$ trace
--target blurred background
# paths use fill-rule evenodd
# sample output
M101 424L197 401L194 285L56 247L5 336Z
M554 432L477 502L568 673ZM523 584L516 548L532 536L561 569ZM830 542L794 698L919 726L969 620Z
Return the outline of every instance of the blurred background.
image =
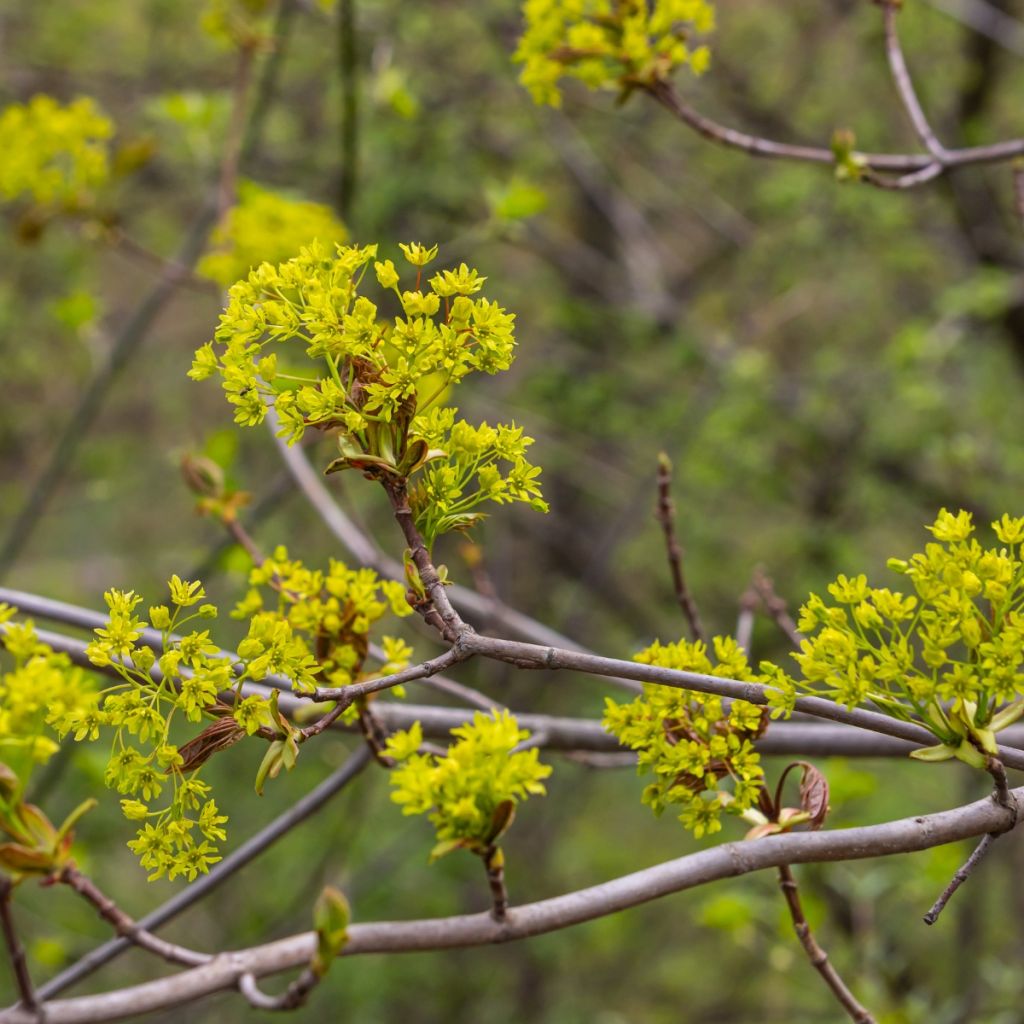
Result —
M485 576L506 602L612 657L683 635L654 514L657 452L671 456L688 581L710 631L730 634L755 567L763 566L793 609L839 572L863 572L889 586L884 560L920 549L939 506L971 509L980 523L1023 508L1024 256L1009 167L971 168L906 195L835 183L828 169L759 161L705 143L652 104L569 89L562 111L535 108L510 61L521 26L515 0L342 0L341 6L289 3L273 56L278 83L241 173L264 188L331 206L354 238L398 260L397 241L440 242L442 262L467 260L490 278L486 293L517 313L518 359L510 373L464 384L455 399L468 419L513 420L535 438L550 515L502 508L466 543L448 537L438 554L461 583ZM39 226L9 204L0 233L0 535L3 584L101 609L104 588L135 589L157 603L170 573L202 577L224 606L242 595L248 559L200 516L177 470L185 451L210 454L255 501L247 518L258 541L320 565L344 552L288 480L267 430L236 431L218 387L185 378L194 349L211 337L221 303L217 286L188 278L134 343L118 347L161 266L71 220ZM502 948L340 961L298 1020L595 1024L834 1021L839 1012L801 954L771 874L687 893L573 930ZM149 157L110 196L118 225L139 246L172 259L210 196L231 101L233 59L200 26L199 0L28 2L0 1L0 101L92 95L117 124L118 143ZM895 860L800 869L813 926L861 999L888 1022L1020 1021L1024 836L1004 838L933 930L919 920L967 851L955 846ZM326 881L341 886L360 920L459 914L487 906L478 863L456 855L429 866L430 828L390 804L385 773L370 769L356 786L167 930L167 935L209 950L245 945L309 927L311 902ZM729 124L790 141L826 143L836 128L854 129L859 149L915 150L885 64L878 7L853 0L779 5L734 0L719 7L712 71L678 86L699 109ZM642 805L633 771L593 771L555 756L549 797L525 807L509 837L507 874L513 901L537 900L681 855L699 846L671 816L656 821ZM918 0L900 15L905 48L925 109L949 146L1020 135L1024 7L1015 0ZM55 817L93 791L102 802L83 827L83 866L135 916L153 908L181 884L148 883L124 844L133 831L102 784L105 750L78 747L45 782ZM948 766L827 760L835 825L870 823L984 796L984 781ZM355 738L320 742L258 799L250 787L259 754L244 744L210 764L235 846L343 760ZM18 904L36 977L45 977L107 937L105 926L70 894L25 888ZM598 716L606 689L599 681L480 665L458 674L522 710ZM329 479L337 499L393 557L403 545L375 490L346 475ZM96 408L50 495L22 514L68 423L91 388ZM80 992L151 978L154 963L130 954L87 981ZM196 1022L248 1020L255 1012L228 994L187 1010ZM757 619L753 657L785 659L787 643L768 618ZM438 650L429 637L411 631L418 656ZM0 969L0 1004L12 1000L10 977ZM739 839L743 828L728 822L719 839ZM218 639L237 640L225 618Z

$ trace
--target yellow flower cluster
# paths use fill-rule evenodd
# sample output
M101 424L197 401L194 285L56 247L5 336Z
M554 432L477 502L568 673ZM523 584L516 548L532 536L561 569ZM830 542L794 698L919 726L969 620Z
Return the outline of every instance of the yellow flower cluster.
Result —
M472 722L451 730L457 739L444 756L420 753L423 733L418 722L408 731L396 733L387 741L386 752L399 763L391 772L392 798L407 815L427 813L436 829L437 843L432 852L433 860L459 847L480 854L495 843L511 823L515 806L530 796L545 794L543 782L553 769L539 762L537 749L516 750L529 735L508 711L493 711L489 716L477 711Z
M326 572L310 570L281 548L250 574L251 589L233 614L249 621L248 633L238 646L238 660L225 655L212 640L208 629L193 627L218 616L201 583L171 577L169 604L149 607L148 624L136 614L143 599L133 592L110 590L104 595L110 615L86 650L92 663L114 677L114 682L99 691L84 687L81 674L36 641L29 626L6 625L1 636L17 665L1 682L0 746L10 731L13 743L32 744L37 757L50 753L54 744L38 736L42 716L62 735L71 734L78 741L98 739L102 730L113 730L113 745L104 780L121 794L124 814L140 826L130 846L153 878L195 877L217 861L226 821L199 772L211 756L254 734L270 743L257 776L257 790L284 767L292 768L304 735L277 710L277 691L242 693L244 683L258 683L272 675L285 675L296 692L310 692L323 682L338 685L373 676L363 672L370 628L389 612L402 616L411 614L402 584L381 580L371 571L332 562ZM407 666L412 650L400 640L384 637L385 674ZM261 587L275 592L275 603L267 607ZM143 635L149 623L160 633L159 641ZM206 723L198 733L187 724ZM179 744L177 736L186 730L187 741Z
M347 240L346 228L328 206L315 202L293 199L244 179L239 185L237 202L213 232L209 249L198 264L197 271L225 288L247 275L262 262L278 263L285 260L302 247L318 240L329 246Z
M656 779L644 789L642 800L659 816L668 806L681 805L680 821L699 838L720 831L722 811L739 815L756 805L763 783L763 772L753 743L766 726L766 711L744 701L725 702L722 698L655 684L644 684L644 694L625 706L607 698L603 726L625 745L638 752L638 773L653 773ZM640 663L746 681L761 681L750 669L745 654L732 638L714 637L715 663L711 662L704 644L684 641L666 645L657 642L634 657Z
M91 681L85 672L71 663L67 655L55 652L39 639L32 621L14 622L15 608L0 603L0 647L10 658L11 666L0 674L0 762L6 765L18 780L18 789L22 791L33 768L49 759L58 748L49 725L68 715L88 713L96 705L97 697Z
M703 73L709 65L710 53L706 45L694 45L693 36L706 34L714 29L714 8L707 0L526 0L524 7L525 29L514 59L524 65L520 80L538 103L561 105L560 79L567 77L579 79L590 89L611 88L623 93L667 78L676 68L687 65L696 76Z
M0 196L8 200L27 198L40 206L76 210L91 207L96 191L107 182L110 173L108 142L114 132L113 125L92 99L81 97L64 106L48 95L37 95L24 104L11 104L0 113Z
M779 713L788 713L798 691L825 695L849 707L871 705L896 718L921 724L934 733L940 744L911 755L929 761L955 757L980 767L996 749L995 734L1024 714L1024 518L1005 515L991 526L1000 545L986 548L975 538L971 513L942 510L929 528L935 540L908 560L891 559L888 567L910 580L914 595L869 586L866 576L840 577L828 588L833 604L813 594L801 611L799 629L808 636L795 656L803 677L795 680L780 672L772 681L778 690L772 699Z
M420 473L423 486L410 488L416 523L430 545L440 532L471 527L482 515L473 510L483 502L523 502L545 512L536 469L523 455L532 441L514 426L473 427L455 418L456 409L439 405L453 386L475 371L494 374L511 366L514 348L514 316L479 293L487 280L466 264L440 271L425 281L423 268L437 256L437 246L401 245L406 261L416 270L412 288L402 288L400 273L391 260L376 261L377 246L325 246L318 242L302 249L300 255L277 266L265 262L229 290L229 301L213 341L197 351L190 376L198 381L219 373L238 424L258 425L272 406L281 422L281 434L294 444L310 426L336 436L339 453L326 472L353 468L390 486L403 487ZM397 302L402 313L390 320L381 318L377 305L358 291L371 263L387 301ZM278 360L294 355L294 347L279 349L287 342L299 342L313 365L279 367Z

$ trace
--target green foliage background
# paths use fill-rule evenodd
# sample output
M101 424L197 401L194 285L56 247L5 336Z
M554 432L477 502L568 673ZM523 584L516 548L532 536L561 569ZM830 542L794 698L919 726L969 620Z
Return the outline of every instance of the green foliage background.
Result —
M516 419L534 436L552 515L504 510L475 534L502 598L614 656L682 633L652 512L657 451L671 455L690 583L714 632L730 632L753 567L762 562L793 605L841 571L885 578L885 557L916 550L939 505L972 509L982 522L1019 508L1024 459L1020 396L1024 356L1022 252L1007 168L972 169L906 196L835 184L825 169L755 161L697 140L651 104L568 90L563 111L534 108L510 61L520 24L513 0L357 0L360 168L347 225L353 240L439 240L445 263L466 259L492 278L496 298L518 315L519 359L510 374L465 385L458 402L467 418ZM802 958L768 875L678 896L580 928L510 947L339 962L300 1020L418 1021L607 1023L834 1021L837 1010ZM218 296L182 288L116 386L7 584L97 607L105 587L139 588L155 604L167 576L203 567L210 594L226 605L243 591L246 560L199 517L175 467L181 452L206 448L256 497L284 491L255 533L314 565L339 552L326 530L287 486L267 434L231 431L220 395L185 378L193 350L211 335ZM95 95L128 139L152 139L156 156L117 196L126 226L151 248L170 254L208 191L228 106L230 61L199 29L197 0L42 4L0 2L0 101ZM1024 910L1017 880L1024 838L1006 838L934 930L918 921L964 853L955 847L888 861L802 870L813 925L865 1002L891 1023L1019 1020ZM9 522L153 269L57 224L26 245L12 212L0 237L0 524ZM308 928L311 904L325 881L345 890L357 921L482 910L487 898L477 862L453 856L429 867L430 828L395 811L382 772L374 772L167 931L169 936L212 950ZM712 70L680 85L702 110L769 135L816 142L853 127L860 147L910 149L914 143L885 71L879 12L868 3L774 5L738 0L719 9ZM512 901L539 899L677 856L698 846L671 818L653 820L630 772L593 772L559 759L546 797L524 808L506 844ZM296 18L261 154L244 172L259 183L335 204L342 158L337 33L332 16L311 5ZM900 22L924 103L948 143L986 141L1018 133L1022 60L921 2L910 2ZM827 762L836 825L878 821L982 796L985 781L951 766ZM209 769L239 842L340 762L355 740L327 740L257 799L246 745L215 759ZM69 893L28 888L18 907L40 977L106 937L105 926ZM83 826L84 868L139 915L170 893L167 883L148 885L124 844L131 831L110 794ZM598 681L519 674L489 663L464 672L517 709L599 715L603 693ZM80 749L43 782L56 817L102 786L103 752ZM402 544L375 490L333 477L331 486L393 554ZM152 966L133 953L86 984L95 989L147 978ZM223 996L186 1011L195 1022L250 1018L238 997ZM786 657L771 622L757 623L755 656ZM456 578L471 578L456 540L438 550ZM0 1003L11 999L9 976L0 970Z

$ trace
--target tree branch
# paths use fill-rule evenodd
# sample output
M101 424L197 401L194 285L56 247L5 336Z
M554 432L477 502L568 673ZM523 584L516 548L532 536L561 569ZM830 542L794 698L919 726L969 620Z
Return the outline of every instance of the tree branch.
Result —
M329 800L349 784L370 763L371 755L365 746L360 746L342 766L212 868L209 873L196 880L152 912L139 919L136 926L151 931L172 920L220 886L290 831L319 811ZM39 989L39 996L48 999L88 976L132 947L130 939L119 938L103 944L63 971Z
M57 877L58 881L67 885L93 905L101 917L113 926L118 935L129 940L133 944L169 962L194 966L208 962L212 959L210 955L194 951L166 941L150 933L121 909L86 876L74 866L65 867Z
M828 955L816 940L804 913L797 883L789 865L781 865L778 869L779 882L798 938L812 965L819 973L851 1019L859 1024L876 1024L875 1018L859 1003L829 960Z
M688 588L682 566L683 552L677 538L674 519L674 505L671 495L672 465L666 453L660 453L658 460L657 485L658 498L656 510L656 517L663 531L671 576L676 599L689 625L692 637L696 641L707 642L697 606Z
M1006 810L987 798L945 812L911 817L873 826L769 836L758 840L728 843L565 895L509 909L505 922L496 922L489 913L424 920L354 924L348 928L348 941L341 955L450 949L511 941L565 928L712 882L786 864L830 862L895 855L932 848L992 831L1005 823ZM169 977L108 993L47 1003L47 1024L92 1024L185 1004L204 995L235 987L245 973L260 977L306 965L316 949L316 934L309 931L259 946L220 955L207 964ZM0 1011L0 1024L37 1024L34 1014L15 1007ZM1024 787L1010 792L1017 806L1024 798Z
M15 926L11 909L11 896L14 886L8 877L0 875L0 925L22 1006L31 1011L36 1011L39 1005L28 968L25 951Z
M759 157L827 165L835 165L835 156L830 148L794 145L753 135L722 125L700 113L683 101L671 84L659 80L645 90L676 118L710 141ZM979 164L1002 162L1024 154L1024 139L1011 139L987 145L945 150L945 162L939 165L932 155L892 153L859 153L869 171L897 172L905 176L890 182L890 187L909 188L938 176L944 169ZM868 183L879 184L878 177L867 176Z
M897 17L902 0L875 0L882 8L887 59L895 86L917 136L939 165L946 165L950 152L940 143L930 125L918 98L911 79L900 42L897 27Z
M934 737L924 729L869 711L847 711L823 698L799 698L798 710L840 723L840 728L798 721L776 721L756 745L762 753L784 755L876 757L902 756L919 747L934 745ZM545 749L613 752L621 749L596 721L516 713L524 727L546 734ZM652 667L602 657L599 669L577 669L606 677L608 671L642 672L638 679L723 695L759 703L760 685L663 669L671 681L650 678ZM407 728L420 719L428 736L444 737L452 727L470 720L472 711L419 705L379 703L374 710L389 728ZM258 683L243 683L243 695L266 692L268 688L280 689L279 706L285 714L292 714L310 699L290 693L291 681L281 676L268 676ZM85 641L46 630L36 629L39 639L88 670L104 673L88 660ZM28 612L33 607L58 611L65 607L79 624L102 625L106 620L101 614L26 594L27 600L17 606ZM1024 765L1024 725L1014 725L1000 732L1003 763L1013 767ZM570 667L543 663L543 657L534 653L528 668ZM482 697L472 703L484 710L504 706ZM21 592L0 588L0 601L9 600ZM147 636L144 644L161 650L160 637L157 633L152 644ZM158 683L162 677L156 665L149 672ZM530 652L544 652L551 649L525 645ZM445 680L446 684L462 689L460 684ZM849 725L866 732L850 732ZM502 646L512 641L492 641ZM230 652L221 652L227 657L238 657ZM1 637L6 624L0 624Z
M461 637L460 643L467 651L524 668L556 670L565 669L602 676L617 676L741 700L760 706L767 706L770 687L760 683L739 681L698 673L688 672L536 645L469 634ZM795 699L795 711L907 740L921 746L935 744L934 735L923 727L860 708L849 710L828 699L804 695ZM1005 765L1024 770L1024 753L999 746L999 757Z

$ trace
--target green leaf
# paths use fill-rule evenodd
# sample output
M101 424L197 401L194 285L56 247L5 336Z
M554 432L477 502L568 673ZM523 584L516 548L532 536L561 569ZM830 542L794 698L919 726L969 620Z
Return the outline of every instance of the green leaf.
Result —
M464 840L460 839L449 839L437 843L430 852L429 859L431 863L452 852L457 849L464 848L466 844Z
M486 843L492 843L500 837L511 825L515 816L515 804L513 800L507 799L500 802L496 807L492 815L490 828L485 839Z
M270 744L258 770L255 782L255 790L257 794L262 796L265 783L268 778L276 778L281 769L283 750L285 745L283 741L277 740Z
M1024 713L1024 698L1006 706L993 717L988 724L989 730L994 733L998 732L1017 721Z
M344 894L334 887L326 886L322 891L314 907L314 925L318 939L318 947L310 968L319 976L323 976L348 940L347 929L351 919L351 908Z
M927 762L937 762L949 760L955 758L957 755L958 748L945 744L938 745L917 749L910 752L910 757L919 760Z
M93 798L88 798L77 806L64 820L58 830L58 841L64 840L67 837L71 837L73 828L82 817L97 805L97 801Z

